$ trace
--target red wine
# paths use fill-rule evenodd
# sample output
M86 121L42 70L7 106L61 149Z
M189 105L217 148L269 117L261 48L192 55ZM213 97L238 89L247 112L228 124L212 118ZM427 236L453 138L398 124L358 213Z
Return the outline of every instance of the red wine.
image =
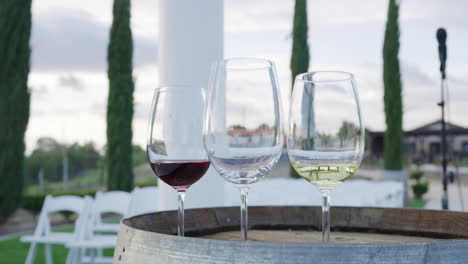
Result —
M208 160L179 161L178 161L164 160L160 161L151 162L150 164L153 170L159 178L166 183L170 185L178 191L184 191L201 178L205 174L209 167L210 163Z

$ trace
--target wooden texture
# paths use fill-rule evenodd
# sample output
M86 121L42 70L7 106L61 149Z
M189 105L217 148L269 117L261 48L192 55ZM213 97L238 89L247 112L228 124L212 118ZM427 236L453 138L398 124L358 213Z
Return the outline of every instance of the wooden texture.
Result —
M366 243L406 243L443 241L444 239L419 236L411 236L388 234L353 232L346 232L336 231L331 234L330 243L337 243L361 244ZM249 230L249 241L283 243L322 243L322 235L321 231L286 230ZM241 241L238 229L237 231L229 231L213 234L201 236L198 238L232 241Z
M319 229L321 218L320 207L249 207L250 242L236 241L239 234L239 208L235 207L221 208L195 209L186 211L186 233L188 237L183 238L175 236L177 225L177 213L172 211L136 216L122 221L113 263L311 263L387 263L468 263L468 213L456 212L401 209L334 207L331 212L332 238L335 243L327 244L318 243L320 239Z

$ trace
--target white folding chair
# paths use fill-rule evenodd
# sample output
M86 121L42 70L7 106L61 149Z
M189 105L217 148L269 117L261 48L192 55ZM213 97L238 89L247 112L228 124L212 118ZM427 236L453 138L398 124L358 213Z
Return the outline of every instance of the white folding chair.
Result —
M45 244L45 256L47 264L53 264L51 245L63 245L79 236L83 223L87 217L88 210L92 200L92 198L88 196L83 198L78 196L62 196L54 197L49 195L45 198L35 231L33 235L23 236L21 238L21 242L31 243L25 263L28 264L33 264L36 254L36 249L38 244ZM52 232L49 214L61 211L70 211L79 215L75 223L74 232ZM70 251L67 257L67 263L69 263L72 253L74 252Z
M82 233L79 238L68 242L66 246L72 249L79 250L79 254L74 256L73 263L112 263L112 258L103 256L103 249L110 248L115 248L117 237L116 235L119 229L119 223L104 223L102 218L104 213L111 213L120 215L122 217L126 216L129 207L131 196L128 192L118 191L111 191L109 192L97 192L93 203L91 207L89 216L83 228Z
M126 216L127 212L130 202L131 198L131 194L127 192L121 191L112 191L108 192L97 192L95 198L92 210L92 223L91 227L93 232L112 232L117 233L119 229L119 223L103 223L102 218L103 214L108 213L118 214L122 217Z
M131 194L131 199L130 204L128 210L127 217L154 212L158 211L157 210L157 201L158 189L154 186L148 187L135 187Z

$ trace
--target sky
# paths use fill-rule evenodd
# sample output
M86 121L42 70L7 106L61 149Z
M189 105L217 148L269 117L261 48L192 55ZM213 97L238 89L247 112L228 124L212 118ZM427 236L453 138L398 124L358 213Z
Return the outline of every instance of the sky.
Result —
M29 84L32 92L30 121L26 135L27 152L32 151L39 137L49 136L66 143L94 141L100 148L106 143L106 110L108 87L106 57L110 26L112 21L112 0L33 0L33 27L31 39L32 57ZM463 126L468 126L468 18L468 0L401 0L400 15L400 64L402 72L404 111L404 129L411 129L440 118L440 109L435 105L440 99L440 77L435 31L442 26L448 31L447 47L448 51L447 70L449 93L449 120ZM363 115L367 127L373 130L385 130L385 119L383 109L382 51L387 9L387 0L308 0L309 43L311 54L310 71L323 70L340 70L354 73L360 95ZM291 78L289 69L294 0L224 0L224 54L226 58L237 57L254 57L270 59L276 64L283 99L284 109L288 109ZM132 5L132 26L134 42L135 110L133 125L133 143L143 146L146 140L147 120L153 89L159 85L158 62L159 0L133 0Z

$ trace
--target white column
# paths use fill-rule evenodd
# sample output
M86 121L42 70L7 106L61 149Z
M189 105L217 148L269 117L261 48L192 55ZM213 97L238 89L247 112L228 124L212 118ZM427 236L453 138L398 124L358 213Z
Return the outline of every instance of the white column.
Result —
M223 58L223 40L224 34L223 11L223 0L198 0L194 1L180 0L160 0L160 7L159 11L160 25L158 55L160 79L160 86L181 85L190 85L207 88L210 70L213 62ZM214 169L210 168L206 175L187 191L186 208L222 206L224 202L224 180L216 173ZM159 180L158 205L159 210L170 210L178 208L176 190Z

